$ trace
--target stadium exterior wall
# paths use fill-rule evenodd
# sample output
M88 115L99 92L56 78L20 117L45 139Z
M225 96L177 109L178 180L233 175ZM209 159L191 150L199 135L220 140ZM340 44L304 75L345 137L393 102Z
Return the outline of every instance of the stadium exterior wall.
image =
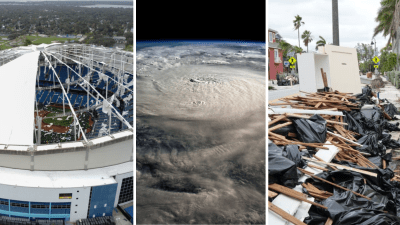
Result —
M75 221L79 219L86 218L88 210L90 193L91 187L71 188L38 188L13 186L0 184L0 198L16 200L20 201L39 202L71 202L70 216L69 221ZM59 199L59 193L72 193L72 199Z
M28 151L0 150L0 166L9 168L31 170L39 170L50 171L54 170L61 171L92 169L110 166L128 162L133 160L133 148L132 144L133 135L134 134L113 139L109 137L101 137L104 138L108 138L111 140L104 140L89 147L85 146L70 148L52 149L41 151Z
M133 176L133 172L132 172L121 174L116 176L115 180L116 180L118 184L116 196L119 196L120 195L122 180L125 178L131 177ZM118 203L118 197L115 198L114 207L117 207ZM128 203L127 201L126 203ZM133 199L132 200L133 202Z

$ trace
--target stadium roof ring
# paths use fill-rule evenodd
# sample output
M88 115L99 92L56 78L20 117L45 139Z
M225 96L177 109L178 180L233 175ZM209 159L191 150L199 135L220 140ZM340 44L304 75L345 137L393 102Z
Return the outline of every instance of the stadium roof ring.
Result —
M105 167L133 161L133 91L134 87L133 70L133 53L121 50L87 45L73 44L66 45L56 44L21 47L0 51L0 103L4 110L0 114L0 167L4 167L31 170L75 170Z

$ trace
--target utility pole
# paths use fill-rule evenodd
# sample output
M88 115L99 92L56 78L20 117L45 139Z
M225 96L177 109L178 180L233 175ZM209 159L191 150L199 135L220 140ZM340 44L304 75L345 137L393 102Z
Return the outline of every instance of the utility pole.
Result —
M335 45L339 46L339 30L338 13L338 0L332 0L332 18L333 36L333 45Z

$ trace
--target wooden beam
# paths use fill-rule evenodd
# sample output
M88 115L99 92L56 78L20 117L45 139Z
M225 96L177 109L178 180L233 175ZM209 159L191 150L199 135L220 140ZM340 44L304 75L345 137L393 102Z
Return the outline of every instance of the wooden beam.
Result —
M332 225L333 224L333 220L330 218L328 218L325 224L326 225Z
M281 128L287 126L291 125L293 123L291 122L285 122L287 123L280 124L270 128L268 128L268 132L269 130L270 132Z
M268 186L268 188L286 195L293 198L306 202L324 209L328 209L327 207L309 200L304 196L304 194L294 190L281 185L275 183Z
M307 174L310 176L316 179L320 180L324 182L332 185L338 188L348 191L350 191L356 195L362 197L366 199L370 200L372 199L368 197L351 190L336 184L319 177L316 177L318 176ZM297 168L301 171L305 171L303 169L299 168Z
M268 190L268 196L269 198L273 198L277 196L278 194L278 193Z
M283 119L286 118L286 115L282 114L284 115L279 116L273 120L268 123L268 126L272 126L271 125L276 123L277 122L278 122Z
M286 212L280 208L274 205L272 202L268 201L268 206L269 210L270 210L276 213L286 220L296 225L307 225L295 217Z
M306 157L303 156L302 159L306 159L305 160L317 163L325 164L326 165L335 166L337 168L342 168L348 170L354 171L357 172L374 177L377 177L377 174L375 173L370 172L354 168L338 164L325 162L324 161L320 161L316 160Z

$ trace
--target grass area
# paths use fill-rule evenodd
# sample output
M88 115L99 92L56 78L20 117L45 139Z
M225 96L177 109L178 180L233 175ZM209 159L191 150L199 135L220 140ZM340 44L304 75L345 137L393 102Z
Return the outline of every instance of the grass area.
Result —
M274 90L276 89L272 86L268 86L268 90Z
M53 125L68 126L73 122L73 116L62 116L64 117L52 118L47 118L43 119L43 122L48 124L52 123ZM61 118L63 120L58 120ZM50 115L49 113L48 117Z
M60 113L63 112L63 108L54 107L50 106L48 106L46 110L52 112ZM65 109L65 113L66 112L72 111L70 109L66 107ZM47 115L48 116L51 114Z
M47 44L51 44L52 41L59 41L63 43L64 42L70 40L75 40L76 43L79 39L80 38L61 38L54 36L47 37L33 36L24 36L27 38L31 40L33 44L40 44L44 43Z

